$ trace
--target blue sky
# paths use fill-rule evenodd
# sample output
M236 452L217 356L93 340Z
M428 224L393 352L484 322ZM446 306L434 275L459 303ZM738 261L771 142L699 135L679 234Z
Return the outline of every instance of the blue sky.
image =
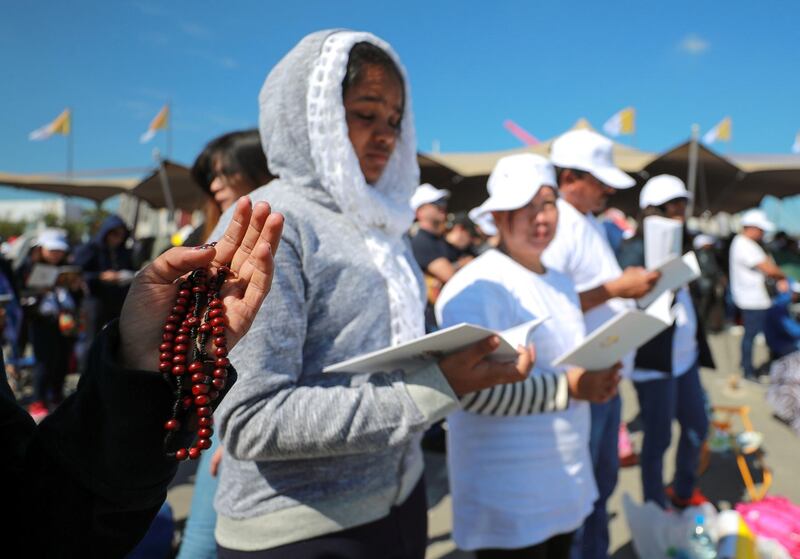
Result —
M0 21L0 170L18 172L59 172L65 168L64 137L30 143L26 134L55 117L67 105L74 109L75 168L80 169L148 166L154 145L164 150L163 134L144 147L137 140L164 101L173 105L173 158L189 164L206 141L227 130L256 125L257 93L268 69L306 33L331 26L370 30L389 40L400 54L411 76L420 149L428 151L437 139L443 151L498 150L520 145L501 125L509 117L541 139L558 134L583 115L598 127L615 111L630 104L638 110L636 147L661 151L685 140L694 121L705 131L728 114L734 119L734 140L718 147L723 152L788 152L800 124L800 32L800 4L793 2L501 2L409 1L397 2L249 1L231 2L130 0L57 2L51 1L6 3Z

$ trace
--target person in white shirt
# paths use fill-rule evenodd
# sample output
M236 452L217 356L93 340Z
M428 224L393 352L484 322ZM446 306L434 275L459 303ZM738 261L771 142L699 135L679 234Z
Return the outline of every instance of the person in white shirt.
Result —
M550 160L555 167L561 197L558 201L559 221L556 236L542 257L545 265L569 276L579 293L587 334L619 312L634 304L629 300L643 296L654 286L660 274L637 267L621 270L603 229L594 216L606 207L608 199L618 190L632 187L636 182L613 164L612 141L590 130L573 130L556 139L551 148ZM575 556L587 559L608 557L608 520L606 502L616 486L619 463L618 452L618 435L621 418L621 403L618 397L604 404L592 404L590 446L599 495L593 512L575 538ZM632 354L623 364L622 376L631 372Z
M675 321L671 326L637 350L632 378L637 393L644 434L640 460L644 501L652 501L666 509L668 495L673 506L680 509L701 504L707 500L695 486L702 444L706 438L708 427L704 390L700 382L699 367L715 367L702 324L687 286L683 286L673 294L663 296L671 298L671 315ZM642 265L645 261L645 236L643 222L646 217L656 215L685 223L687 203L692 196L680 179L669 175L659 175L649 180L641 190L639 201L641 211L637 234L621 245L620 265ZM671 442L673 420L678 420L681 431L675 463L674 481L665 493L663 477L663 457Z
M490 196L477 213L492 214L501 238L499 248L489 250L457 272L444 287L436 305L436 315L443 327L467 322L502 331L538 318L549 317L521 344L536 343L536 365L527 380L462 396L462 409L448 416L448 463L453 503L454 540L462 550L475 550L478 558L527 557L568 558L572 535L588 515L597 496L588 444L590 413L586 402L570 401L571 397L605 402L616 394L619 367L593 372L553 365L553 360L583 341L584 325L578 296L570 277L544 266L540 256L554 236L558 217L554 170L547 160L529 153L501 158L489 178Z
M740 309L744 327L741 349L741 365L746 379L757 380L757 376L752 359L752 345L757 334L763 332L767 311L771 305L771 300L766 288L766 278L781 279L785 277L783 273L760 245L765 233L774 230L774 226L767 218L763 211L755 209L744 213L741 220L742 232L735 237L730 247L730 286L734 304Z

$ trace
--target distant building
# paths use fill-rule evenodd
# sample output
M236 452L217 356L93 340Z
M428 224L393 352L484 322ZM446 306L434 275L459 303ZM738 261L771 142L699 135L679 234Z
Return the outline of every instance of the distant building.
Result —
M80 222L82 218L82 206L65 198L47 198L45 199L8 199L0 200L0 219L11 221L34 221L47 214L52 214L66 222Z

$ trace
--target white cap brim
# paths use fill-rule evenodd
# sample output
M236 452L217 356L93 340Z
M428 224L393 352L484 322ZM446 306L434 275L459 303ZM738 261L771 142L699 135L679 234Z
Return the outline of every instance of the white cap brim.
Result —
M632 187L637 183L634 179L621 170L615 167L602 167L604 168L585 169L587 171L604 184L619 190L627 189Z

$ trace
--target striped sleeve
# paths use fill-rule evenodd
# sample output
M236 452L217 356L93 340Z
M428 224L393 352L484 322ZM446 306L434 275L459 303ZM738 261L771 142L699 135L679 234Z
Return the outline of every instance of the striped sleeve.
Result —
M530 415L562 411L568 407L570 401L566 373L545 373L537 375L531 375L524 381L512 384L498 385L485 390L463 396L460 400L461 407L465 411L482 415L501 416L511 416Z

